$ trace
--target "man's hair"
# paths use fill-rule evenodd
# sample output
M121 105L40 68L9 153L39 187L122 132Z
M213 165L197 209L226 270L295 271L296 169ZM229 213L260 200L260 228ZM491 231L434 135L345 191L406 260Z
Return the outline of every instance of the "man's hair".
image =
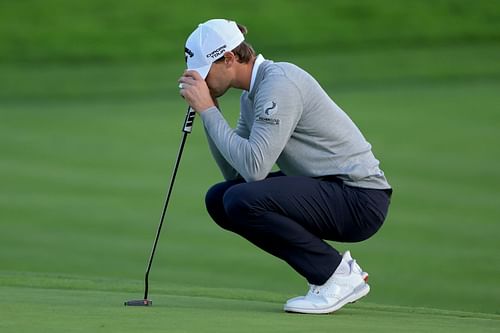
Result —
M237 57L237 61L240 63L248 63L256 54L252 46L248 43L244 41L242 43L232 50L231 50ZM247 34L248 30L246 27L242 25L237 23L237 25L242 34L245 35ZM214 62L219 62L224 60L224 57L220 58Z

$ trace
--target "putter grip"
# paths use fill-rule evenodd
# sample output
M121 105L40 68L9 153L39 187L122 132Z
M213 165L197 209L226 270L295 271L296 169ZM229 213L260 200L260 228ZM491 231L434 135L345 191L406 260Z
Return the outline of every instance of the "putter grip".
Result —
M183 129L182 131L186 133L191 133L194 120L196 113L191 107L188 107L186 116L184 124Z

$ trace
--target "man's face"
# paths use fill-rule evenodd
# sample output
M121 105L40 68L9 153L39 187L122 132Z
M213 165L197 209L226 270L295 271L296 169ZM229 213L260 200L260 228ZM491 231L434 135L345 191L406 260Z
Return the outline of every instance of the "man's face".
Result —
M222 96L231 86L232 74L224 60L213 63L207 76L205 80L212 96L215 98Z

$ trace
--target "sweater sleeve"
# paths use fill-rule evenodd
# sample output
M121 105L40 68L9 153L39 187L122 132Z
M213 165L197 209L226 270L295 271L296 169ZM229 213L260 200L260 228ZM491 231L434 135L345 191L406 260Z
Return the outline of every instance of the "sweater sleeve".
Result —
M248 137L243 137L237 134L235 130L231 129L227 122L217 108L213 107L200 114L206 131L215 146L222 156L247 182L264 179L269 173L288 141L302 113L303 105L300 93L294 84L283 76L271 76L262 82L255 96L253 113L254 117Z
M213 157L217 164L225 180L231 180L235 179L239 177L239 173L228 163L219 150L210 136L208 131L206 127L204 127L207 138L208 144ZM242 118L241 114L234 132L239 136L244 138L248 138L249 134L248 128L244 121L243 116Z
M223 176L226 181L231 180L238 178L238 173L224 158L218 149L213 141L208 134L206 131L208 144L212 155L220 170Z

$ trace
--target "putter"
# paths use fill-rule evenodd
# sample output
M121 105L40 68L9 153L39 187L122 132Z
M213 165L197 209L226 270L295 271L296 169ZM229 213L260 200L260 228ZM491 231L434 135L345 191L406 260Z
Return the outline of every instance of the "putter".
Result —
M124 302L124 306L152 306L152 301L148 299L149 283L148 284L149 275L157 245L166 213L173 187L182 154L187 137L187 136L192 130L193 123L196 113L191 107L188 107L182 131L183 133L182 139L173 171L171 178L167 196L166 197L160 219L160 222L157 229L156 235L148 262L144 280L145 284L144 294L144 298L140 300L130 300Z

